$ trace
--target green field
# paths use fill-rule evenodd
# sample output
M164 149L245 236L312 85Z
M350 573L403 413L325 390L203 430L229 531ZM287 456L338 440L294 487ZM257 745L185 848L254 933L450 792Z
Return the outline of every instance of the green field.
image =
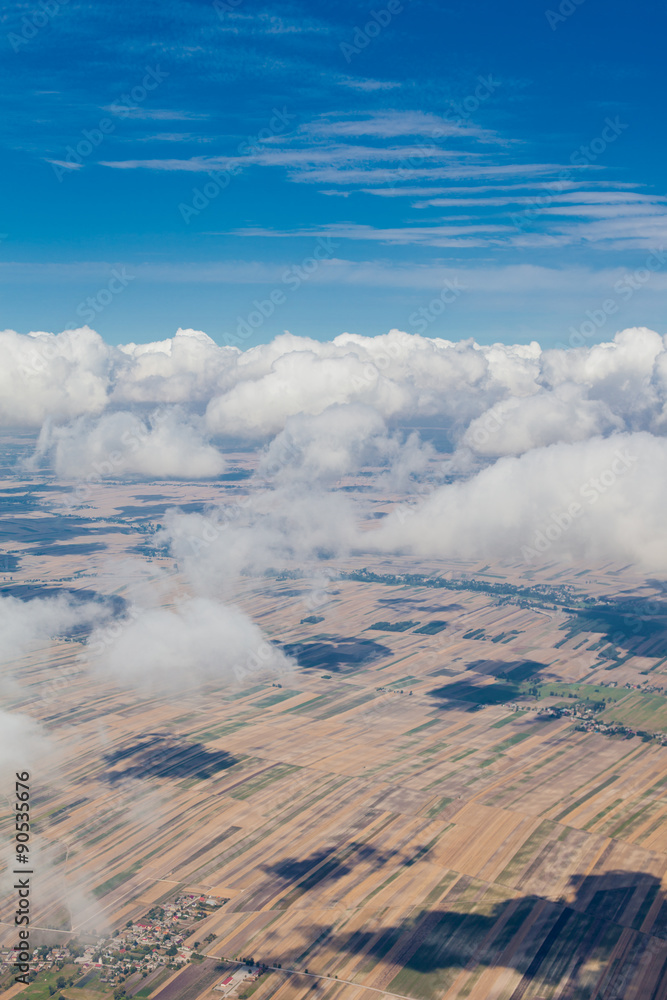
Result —
M301 769L297 765L279 764L270 769L269 771L248 779L244 784L230 793L232 797L243 800L264 789L274 782L279 780Z
M64 991L63 995L73 988L64 986L62 991L56 988L57 981L61 977L67 980L80 978L81 967L74 964L69 964L64 966L62 970L55 969L51 971L44 971L40 972L34 982L29 985L19 994L22 1000L49 1000L52 996L57 998ZM53 987L54 993L49 993L49 987Z
M406 620L392 623L385 621L380 621L373 624L368 628L371 630L378 630L394 632L404 632L415 626L420 625L419 621Z
M497 705L508 702L561 699L552 703L554 707L563 708L586 707L602 709L596 714L596 719L605 723L615 723L637 729L645 729L650 732L667 731L667 697L659 694L583 683L541 682L525 680L517 683L507 680L495 680L492 684L482 684L458 680L430 692L444 701L451 700L467 702L479 707ZM519 716L516 712L493 724L500 728Z
M604 721L617 723L634 728L646 729L652 732L659 731L667 731L667 698L655 694L624 691L624 698L600 714L599 718Z
M93 890L93 894L98 898L117 887L132 876L135 872L141 868L142 862L140 861L134 863L131 868L116 874Z

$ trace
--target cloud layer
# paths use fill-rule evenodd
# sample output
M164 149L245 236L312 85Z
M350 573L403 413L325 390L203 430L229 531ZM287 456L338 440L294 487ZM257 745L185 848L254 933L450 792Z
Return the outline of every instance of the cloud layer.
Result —
M0 419L5 427L40 428L48 418L56 427L80 417L93 418L124 411L139 414L144 407L181 405L184 409L173 423L188 423L184 415L203 414L204 424L196 430L224 439L262 441L284 431L291 416L320 414L332 406L357 405L368 407L390 424L426 421L442 426L453 445L462 444L486 456L514 453L562 440L577 440L621 430L646 430L661 434L667 420L667 353L664 337L644 328L625 330L606 343L588 346L585 337L596 333L592 319L583 333L574 329L564 349L542 351L538 344L478 346L474 341L451 342L395 331L373 338L344 334L327 343L285 334L266 344L245 350L216 344L202 332L181 330L169 341L111 347L90 329L24 336L8 331L0 334ZM88 423L89 432L107 448L104 436L131 430L128 417L117 418L118 425ZM184 475L210 474L210 452L202 474L192 470ZM498 422L501 428L489 436L488 427Z
M259 465L248 494L209 515L169 515L163 532L177 558L191 566L190 577L203 594L215 596L242 572L259 573L283 564L313 563L357 548L404 549L425 554L527 559L544 534L549 553L584 559L613 558L659 570L667 561L659 540L667 423L667 340L646 328L625 329L608 342L588 345L583 326L562 349L543 351L538 344L481 346L470 340L456 343L398 332L372 338L344 334L327 343L286 334L255 348L219 347L202 332L188 330L160 343L109 347L90 329L24 337L11 333L0 334L0 349L8 364L4 420L42 429L33 463L48 463L60 477L86 479L107 475L195 479L221 475L226 447L259 448ZM358 528L359 512L336 487L362 472L389 489L414 492L417 482L427 499L372 530ZM614 481L588 499L581 491L603 474ZM559 534L572 503L581 507ZM426 427L441 453L420 438ZM619 473L620 454L633 456Z

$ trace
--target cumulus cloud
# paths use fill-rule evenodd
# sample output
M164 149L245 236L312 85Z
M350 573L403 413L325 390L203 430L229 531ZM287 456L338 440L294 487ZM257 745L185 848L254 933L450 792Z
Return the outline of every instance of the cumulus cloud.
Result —
M277 647L268 642L262 632L240 609L204 597L196 597L168 607L136 609L119 627L100 629L92 634L88 644L93 669L106 678L127 686L168 692L186 689L209 680L241 684L251 678L290 670L291 662Z
M425 472L435 452L430 445L421 443L417 434L410 434L405 441L399 434L389 432L384 420L373 408L359 404L335 404L316 416L301 414L288 417L283 431L279 432L261 456L258 474L280 483L289 484L298 480L325 485L333 484L343 477L367 468L386 470L386 478L396 487L405 486L410 477Z
M579 562L609 560L635 564L648 572L667 573L667 538L664 531L664 498L667 487L667 441L642 432L536 448L516 457L505 456L470 478L438 488L419 505L400 508L383 522L373 536L372 547L384 551L402 550L426 556L495 559L532 565L541 558L563 558Z
M208 597L194 596L175 601L168 576L160 574L149 583L134 588L139 602L128 605L121 615L114 613L112 601L78 601L70 594L22 601L12 597L0 597L0 629L3 639L0 655L5 702L25 703L28 689L31 704L50 699L59 700L73 673L78 677L87 670L113 683L170 694L197 686L208 680L242 684L248 677L265 677L272 673L289 671L293 662L265 637L260 628L239 608ZM41 683L26 689L20 685L22 658L49 647L52 641L74 630L82 644L73 664L46 673ZM23 742L43 746L38 730L27 717L0 712L0 732L26 734ZM0 753L8 754L13 742L0 742Z
M370 406L386 420L403 420L438 415L453 428L460 426L501 397L504 391L502 379L496 385L489 377L489 364L480 348L471 341L456 344L411 335L394 330L384 336L369 338L345 334L325 343L290 336L278 337L272 343L248 350L238 368L240 379L231 389L213 398L208 404L206 418L211 432L255 439L275 434L285 427L288 417L301 413L317 415L332 405L355 403Z
M646 430L662 435L667 425L667 351L665 339L653 331L639 327L618 332L611 342L587 345L579 332L571 338L572 346L543 351L535 341L527 345L480 345L471 340L456 342L395 331L376 337L343 334L328 342L285 334L248 350L218 345L202 331L181 330L165 341L109 347L94 331L85 328L56 334L39 333L23 337L11 331L0 333L0 421L6 426L40 428L48 417L57 427L83 417L94 419L124 411L139 417L150 406L182 406L181 424L203 413L207 432L220 439L263 443L286 430L288 421L303 415L317 417L336 405L370 407L390 428L425 423L440 428L445 446L467 448L482 457L516 453L559 441L574 441L612 432ZM484 437L485 422L499 419L504 429L490 448L475 443ZM165 449L156 441L156 452Z
M57 425L48 420L43 426L31 464L34 469L47 462L61 478L86 480L91 483L107 477L134 476L145 478L209 478L219 476L226 466L222 454L208 442L196 416L186 414L179 408L156 410L149 418L143 418L128 411L108 413L94 419L82 417L70 424Z
M64 594L51 597L23 601L11 596L0 596L0 632L2 639L0 646L0 665L8 667L27 654L40 648L52 639L65 635L71 630L106 620L111 613L108 605L92 601L76 601Z
M294 488L282 488L249 494L212 509L205 514L184 514L176 510L168 511L156 540L168 545L190 583L199 593L207 595L230 594L240 575L261 576L271 571L296 570L322 570L322 563L346 554L359 540L356 512L349 497L344 494L303 489L303 484L296 483Z
M4 789L8 789L10 780L16 772L31 771L38 763L43 773L42 762L50 759L53 752L53 748L47 734L39 723L25 714L0 710L0 774Z
M115 365L116 376L111 401L116 404L149 403L189 403L206 402L213 395L232 384L237 361L241 352L236 348L219 346L202 331L179 329L174 337L163 341L144 344L129 344L120 346Z
M38 428L48 417L59 423L84 415L98 415L111 406L118 407L136 404L185 403L205 402L227 385L226 372L232 373L240 352L235 348L220 347L202 331L178 330L175 336L164 341L145 344L109 345L92 329L84 327L55 334L40 332L22 335L10 330L0 331L0 426Z
M556 386L552 392L539 391L530 396L504 398L471 422L461 438L460 445L469 448L479 456L496 457L507 455L519 455L533 448L560 442L572 442L623 430L625 425L621 417L613 413L607 403L600 399L587 399L581 387L571 383L564 383Z
M38 333L22 336L10 330L0 331L0 425L6 427L37 428L49 417L60 420L70 419L83 414L99 414L107 405L110 379L112 351L95 332L86 327L57 334Z
M369 471L395 489L406 489L417 478L431 494L404 524L386 522L374 536L378 544L421 549L422 521L441 525L429 551L515 555L551 512L560 513L599 467L605 471L617 448L636 448L639 457L626 476L582 512L552 548L567 555L612 552L645 565L662 560L660 545L647 542L655 525L654 497L664 469L663 442L667 433L667 339L642 327L620 331L609 343L587 344L579 332L570 346L544 351L539 344L482 346L471 340L456 342L393 331L377 338L343 334L326 343L287 334L253 348L221 347L199 330L180 330L166 341L110 347L88 328L54 334L0 334L0 418L6 425L42 428L32 467L50 463L59 476L90 481L113 475L165 478L214 478L224 469L223 449L238 440L259 449L259 472L246 484L250 492L206 515L174 515L165 522L164 536L202 594L214 597L242 572L259 573L281 566L316 563L360 547L359 514L337 488L344 476ZM435 451L414 434L422 425L437 431L441 470L457 480L446 487L432 487Z

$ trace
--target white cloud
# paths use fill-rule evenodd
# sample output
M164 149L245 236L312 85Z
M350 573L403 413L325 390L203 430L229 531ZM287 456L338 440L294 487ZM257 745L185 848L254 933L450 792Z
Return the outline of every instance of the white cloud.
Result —
M199 331L181 331L166 342L110 348L92 330L42 336L51 349L42 366L18 387L8 382L27 421L42 422L42 389L56 416L42 428L35 461L50 461L59 477L85 479L113 475L157 478L218 476L224 467L224 456L208 437L260 444L258 471L245 489L206 514L168 513L162 533L195 596L137 612L109 631L102 607L81 608L64 599L23 603L7 597L0 601L0 620L6 658L17 658L67 628L91 621L99 625L88 648L98 671L122 683L177 689L181 679L234 681L243 670L284 669L287 661L242 611L219 602L229 598L240 575L297 570L315 578L351 551L404 551L427 557L496 559L530 564L542 558L634 563L651 573L667 574L667 548L662 527L667 480L667 354L665 338L645 327L624 330L606 343L543 351L538 344L481 346L470 340L457 343L394 331L376 338L344 334L327 343L287 334L252 349L221 348ZM427 498L378 522L363 519L365 501L337 488L345 477L368 471L391 489L409 491L415 478ZM440 466L457 479L443 486L433 486L435 451L413 432L421 424L438 430L452 460ZM0 347L24 364L35 338L0 335Z
M85 413L99 413L105 408L109 386L109 372L112 350L97 333L85 327L78 330L65 331L57 335L49 333L34 333L24 337L8 329L0 333L0 425L7 427L36 427L49 417L59 420L70 419Z
M440 428L442 441L486 459L559 442L574 442L594 436L642 430L661 435L667 428L667 352L663 336L644 328L625 329L606 342L588 346L585 338L598 336L601 326L613 330L614 317L600 308L610 293L604 282L598 286L601 306L587 311L569 333L572 348L543 351L538 344L481 346L470 340L456 342L393 330L376 338L344 333L328 342L287 334L248 350L219 346L201 331L181 330L166 341L110 347L90 329L24 337L10 331L0 334L0 420L7 426L42 428L34 463L49 460L60 476L92 480L112 474L172 478L217 477L225 466L223 456L210 440L263 442L284 432L298 437L305 469L353 469L365 462L391 465L388 441L397 447L397 428L423 423ZM476 278L490 291L532 283L555 290L567 288L571 275L526 267ZM443 299L425 290L423 306L410 317L411 325L428 333L431 314L439 315ZM612 305L627 299L627 275L611 273L605 280L621 282ZM361 407L350 420L342 410L309 424L308 420L334 407ZM240 323L237 338L242 345L246 331ZM318 436L332 452L317 448ZM384 458L377 450L384 434ZM272 447L284 448L285 436Z
M17 667L20 658L44 646L45 642L89 623L104 620L110 613L108 606L92 601L75 601L69 596L58 594L54 596L23 601L13 596L0 596L0 633L2 637L0 648L0 665L12 668Z
M120 355L117 360L115 384L111 399L118 404L149 402L172 403L192 403L205 400L215 391L225 387L232 375L238 353L236 348L221 347L201 331L179 329L174 337L160 342L122 345L119 349Z
M419 555L501 560L531 564L542 558L565 558L586 566L587 561L610 560L636 564L647 572L667 573L667 539L664 532L664 497L667 490L667 441L642 432L532 449L519 457L503 457L467 480L437 488L423 503L398 511L383 521L373 540L379 550L407 550Z
M10 788L16 772L32 771L35 766L39 766L43 777L45 771L44 762L49 761L53 753L53 748L47 735L40 724L25 714L0 710L0 775L5 791Z
M301 482L313 485L333 485L345 476L369 467L386 472L386 478L394 488L405 487L411 476L424 472L434 453L433 448L420 442L416 434L409 435L406 441L396 434L390 434L382 417L371 407L358 404L335 404L316 416L308 416L302 413L288 417L284 429L278 433L261 457L258 474L285 485Z
M373 364L369 352L355 349L345 338L337 338L330 344L323 344L303 338L284 337L246 352L237 384L226 393L215 397L209 403L206 415L208 427L213 433L246 437L258 437L275 434L283 428L288 417L302 412L318 414L334 403L362 402L375 407L384 417L398 412L407 405L411 394L407 388L383 377Z
M168 545L191 586L202 595L232 594L240 575L259 577L273 571L311 570L321 573L324 563L347 553L358 540L356 512L347 494L322 491L316 484L308 489L299 478L293 484L268 491L255 491L202 514L184 514L175 510L167 512L157 541Z
M113 630L102 629L92 634L89 641L92 669L107 679L126 686L155 690L165 693L186 689L209 680L233 684L291 670L291 662L278 648L269 643L258 627L240 609L203 597L196 597L168 607L135 609L122 626Z
M96 419L81 418L70 424L59 426L47 421L43 427L31 465L36 468L45 461L50 463L59 477L93 483L103 478L126 476L157 479L185 478L189 479L210 478L220 475L226 466L221 453L206 441L196 416L186 414L178 408L156 410L147 420L127 411L108 413Z
M480 129L462 119L456 122L451 121L439 116L421 111L399 110L387 110L371 114L335 114L323 115L299 127L294 137L297 141L300 137L358 137L393 138L401 136L420 136L428 138L432 143L434 137L441 141L445 136L460 136L472 138L481 138L485 141L493 140L504 143L495 133Z
M572 442L623 429L624 423L620 416L615 416L603 400L590 400L585 398L582 388L571 383L563 383L549 393L542 391L522 398L512 397L502 400L471 422L461 439L461 444L481 456L490 457L522 454L530 449L560 442Z
M351 223L341 223L331 224L314 229L284 231L250 228L239 230L236 235L286 238L301 237L345 239L381 242L392 245L423 245L441 247L464 245L482 245L464 238L470 233L475 237L481 233L505 233L513 231L511 226L479 221L476 225L414 226L383 229L367 225Z

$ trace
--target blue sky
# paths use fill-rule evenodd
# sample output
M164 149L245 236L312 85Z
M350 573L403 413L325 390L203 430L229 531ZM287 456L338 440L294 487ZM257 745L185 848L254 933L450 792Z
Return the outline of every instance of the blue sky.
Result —
M250 346L284 331L327 339L345 331L373 336L394 327L429 336L553 344L609 339L622 326L647 325L665 333L667 223L662 85L665 4L649 0L638 13L609 0L457 4L415 0L263 5L252 0L88 4L43 0L6 6L1 35L5 76L4 195L0 225L2 328L55 331L87 321L112 342L164 339L180 326L202 329L218 341Z

